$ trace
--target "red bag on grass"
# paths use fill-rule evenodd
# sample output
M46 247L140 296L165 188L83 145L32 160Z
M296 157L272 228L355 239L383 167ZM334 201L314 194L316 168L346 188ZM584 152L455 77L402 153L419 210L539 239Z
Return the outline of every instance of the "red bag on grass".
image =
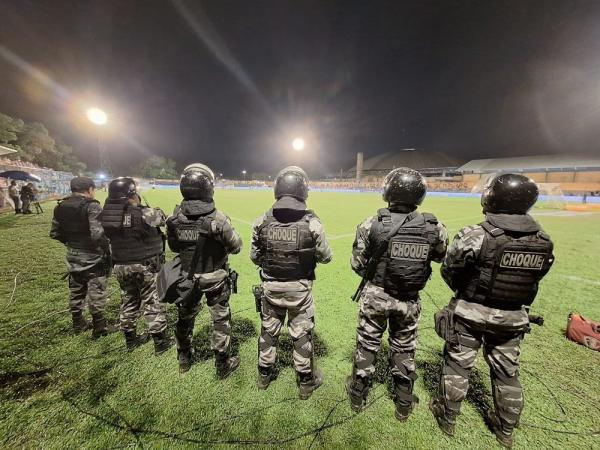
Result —
M568 319L567 329L566 333L568 338L593 350L600 351L600 323L589 320L576 313L570 313Z

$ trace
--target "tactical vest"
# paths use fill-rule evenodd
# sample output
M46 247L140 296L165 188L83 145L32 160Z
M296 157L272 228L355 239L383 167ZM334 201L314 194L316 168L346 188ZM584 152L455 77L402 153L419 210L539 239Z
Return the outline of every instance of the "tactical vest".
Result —
M105 203L100 219L106 234L110 240L113 260L116 264L142 264L151 258L163 253L163 238L160 228L147 225L143 220L141 207L120 203Z
M183 247L179 254L183 270L189 273L191 269L197 274L210 273L223 268L227 265L228 257L226 250L223 244L215 239L212 230L212 223L217 215L215 210L207 215L198 217L198 219L190 219L179 213L172 222L175 228L175 233L178 241ZM203 240L201 253L195 268L191 267L194 253L199 239Z
M95 244L91 238L89 226L88 211L88 205L92 203L100 203L96 200L78 195L73 195L60 201L54 210L54 218L58 221L60 228L60 233L65 237L67 246L77 249L84 250L92 250L97 248L97 244Z
M460 294L466 300L482 304L489 307L506 310L517 310L524 306L531 305L535 298L538 290L538 284L548 271L552 263L553 245L548 235L541 231L530 233L514 232L498 228L486 221L480 224L486 231L477 264L477 271Z
M259 229L259 239L261 250L263 255L261 267L262 271L267 277L281 281L290 281L302 279L315 280L316 255L316 248L309 224L314 215L308 211L299 221L287 223L278 222L271 209L266 215L265 221Z
M418 292L424 288L431 274L431 265L432 253L439 239L436 227L438 221L432 214L426 213L411 212L406 217L405 222L389 242L387 250L379 261L372 283L383 288L386 293L398 299L411 299L418 297ZM394 223L389 209L383 208L378 211L378 221L371 227L369 240L373 248L377 248L393 227Z

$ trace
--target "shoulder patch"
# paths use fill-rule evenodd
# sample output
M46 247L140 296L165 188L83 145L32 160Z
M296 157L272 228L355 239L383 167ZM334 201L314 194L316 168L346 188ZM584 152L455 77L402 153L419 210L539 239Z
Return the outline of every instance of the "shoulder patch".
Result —
M435 215L432 215L434 214L424 212L422 215L424 218L426 222L434 224L440 223L439 222Z
M463 228L458 232L457 236L462 239L464 237L469 236L473 234L482 234L484 231L482 226L480 225L471 225L473 226L468 226Z

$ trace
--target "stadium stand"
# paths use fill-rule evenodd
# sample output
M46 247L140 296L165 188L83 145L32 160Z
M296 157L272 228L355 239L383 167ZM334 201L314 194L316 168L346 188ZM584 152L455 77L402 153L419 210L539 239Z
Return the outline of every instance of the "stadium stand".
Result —
M409 167L420 171L427 176L446 176L454 173L457 167L465 162L449 154L433 151L428 151L420 149L404 149L402 150L389 152L374 156L363 161L363 179L371 177L380 177L384 176L391 170L397 167ZM349 178L356 177L356 165L346 172L345 176Z
M564 194L578 195L600 191L600 157L595 157L573 154L575 155L551 155L505 158L473 160L457 169L462 175L462 181L467 184L473 186L495 173L510 172L520 173L531 178L538 183L558 184Z

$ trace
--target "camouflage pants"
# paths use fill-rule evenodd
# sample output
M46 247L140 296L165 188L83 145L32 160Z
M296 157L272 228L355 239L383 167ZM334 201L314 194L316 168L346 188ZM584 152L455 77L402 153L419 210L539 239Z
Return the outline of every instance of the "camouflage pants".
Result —
M167 328L166 311L166 305L158 301L156 286L156 279L157 273L154 267L140 264L121 265L117 264L114 268L113 272L121 288L120 329L125 332L136 330L138 317L143 314L150 333L155 335L162 332Z
M415 367L415 353L417 337L417 329L421 308L419 300L407 301L402 301L390 296L381 288L369 283L363 291L360 300L360 306L357 331L357 346L354 358L354 371L357 376L370 379L375 371L375 359L380 348L384 332L389 324L389 341L390 349L389 362L396 387L400 391L399 395L404 394L406 401L411 401L413 385L416 378Z
M178 319L176 323L175 336L177 345L178 353L186 353L190 351L192 347L192 338L196 318L202 307L201 299L204 294L207 300L207 304L213 323L213 331L211 337L211 350L221 353L228 353L230 348L231 336L231 312L229 304L229 300L231 293L228 283L224 281L217 286L208 291L202 291L198 290L191 295L191 300L177 304L178 310Z
M451 345L446 343L444 350L444 365L440 382L440 393L444 399L445 405L454 418L460 410L461 402L465 399L469 386L469 374L475 364L478 351L482 345L485 359L489 367L495 408L504 430L510 432L517 425L524 404L522 389L518 378L520 350L520 344L523 338L523 332L511 332L499 333L478 329L475 324L461 318L455 322L455 326L459 343Z
M70 298L69 303L71 313L76 314L80 314L84 313L86 302L92 315L99 315L103 313L105 309L108 297L107 288L107 277L93 272L86 271L82 272L69 272L69 279Z
M263 283L264 294L261 307L261 333L259 339L259 367L272 368L276 362L277 344L286 316L288 317L288 330L293 343L293 358L295 370L299 373L310 373L313 369L313 352L312 331L314 327L314 307L312 293L312 282L306 281L294 281L290 282L267 282Z

